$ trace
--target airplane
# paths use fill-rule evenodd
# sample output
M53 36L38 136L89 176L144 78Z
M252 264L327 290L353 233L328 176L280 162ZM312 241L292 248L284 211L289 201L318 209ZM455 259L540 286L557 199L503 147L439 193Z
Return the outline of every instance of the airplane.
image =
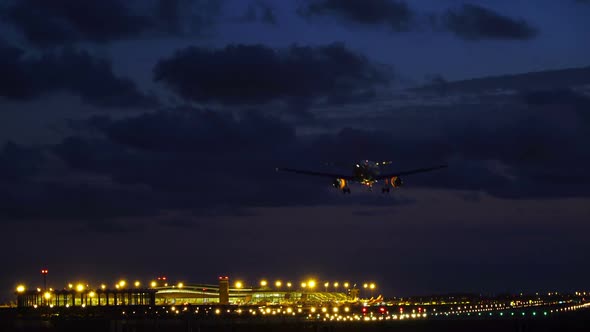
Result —
M447 165L440 165L427 168L415 169L406 171L381 174L381 166L391 164L391 162L376 162L364 160L355 164L353 168L352 175L348 175L310 171L287 168L276 168L276 171L289 172L307 175L334 178L333 186L345 193L351 193L348 183L353 182L357 182L367 187L371 190L374 184L380 181L384 182L382 189L382 193L389 193L391 188L397 188L403 185L402 176L432 171L448 167Z

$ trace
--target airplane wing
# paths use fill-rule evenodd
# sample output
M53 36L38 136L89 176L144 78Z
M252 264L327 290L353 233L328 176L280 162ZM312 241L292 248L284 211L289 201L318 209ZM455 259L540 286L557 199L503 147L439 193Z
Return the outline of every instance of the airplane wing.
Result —
M399 172L394 173L382 174L379 175L375 178L379 180L392 177L396 177L414 174L419 173L432 171L448 167L448 165L440 165L438 166L437 166L426 168L417 169Z
M279 171L295 173L307 175L326 177L329 177L334 179L338 178L348 180L353 180L353 176L349 175L336 174L332 173L327 173L311 171L301 170L286 168L276 168L276 171Z

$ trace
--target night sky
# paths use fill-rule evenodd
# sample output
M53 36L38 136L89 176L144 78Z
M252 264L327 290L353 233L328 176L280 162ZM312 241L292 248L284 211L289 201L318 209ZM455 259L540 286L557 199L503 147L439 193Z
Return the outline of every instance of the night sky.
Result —
M49 269L49 286L60 288L70 282L113 283L120 279L148 281L161 274L183 282L214 282L220 274L255 285L262 278L298 281L312 276L321 280L362 282L375 281L385 296L459 292L491 293L577 290L589 286L590 174L590 1L325 0L278 1L262 0L95 0L0 0L0 8L0 284L0 300L10 299L16 283L41 286L40 268ZM405 186L386 195L353 185L351 196L332 189L332 180L275 172L275 166L350 173L354 160L393 161L387 170L396 171L448 163L448 169L405 177Z

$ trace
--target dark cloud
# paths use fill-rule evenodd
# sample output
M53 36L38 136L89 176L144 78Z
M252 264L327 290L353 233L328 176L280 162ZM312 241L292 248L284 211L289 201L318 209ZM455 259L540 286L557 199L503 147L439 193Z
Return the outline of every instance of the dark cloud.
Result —
M109 41L136 36L151 27L152 23L148 18L135 14L125 3L118 0L94 1L59 0L50 2L39 0L23 0L13 2L11 6L6 7L1 14L4 20L19 28L30 42L37 45L44 46L81 41L88 41L102 43Z
M255 1L247 5L247 9L243 16L237 18L237 22L243 22L248 23L259 22L272 25L277 25L277 18L273 7L266 2L262 1Z
M557 105L568 106L573 106L577 108L584 109L590 112L590 97L577 93L570 89L557 89L555 90L540 90L524 92L523 97L527 104L537 106Z
M194 0L196 1L185 0L155 1L155 7L151 8L154 2L135 2L116 0L92 1L58 0L49 2L40 0L11 1L0 9L0 18L18 28L29 42L35 45L43 47L81 42L104 43L112 41L154 35L169 34L178 35L193 31L199 31L205 27L211 25L221 6L222 1Z
M390 0L368 0L364 1L346 0L311 0L304 1L298 9L298 14L305 17L322 16L335 16L344 21L358 24L369 25L382 25L389 26L392 30L401 31L408 30L413 16L412 11L404 1Z
M205 29L213 25L220 14L226 0L157 0L156 6L154 12L154 21L153 26L155 27L152 32L162 32L174 35L180 35L199 34Z
M121 107L121 108L154 106L158 103L155 98L144 94L138 90L134 82L128 79L119 77L114 74L110 61L98 58L85 51L80 51L69 49L58 52L48 52L38 56L27 56L21 49L0 45L0 96L10 100L24 101L34 99L51 93L66 92L78 96L86 103L101 107Z
M459 9L451 9L443 16L442 20L446 28L461 38L469 41L473 41L491 39L518 40L527 40L532 39L537 36L538 30L523 19L515 19L498 13L486 8L471 4L465 4Z
M260 45L232 45L222 49L213 50L194 47L183 49L170 58L161 60L154 68L155 80L163 83L185 99L197 102L219 102L225 104L260 104L278 100L294 103L317 101L332 102L343 98L352 99L362 99L371 95L378 86L387 85L391 80L389 73L382 68L372 63L365 57L349 50L342 44L337 43L316 47L293 46L282 50L276 50Z

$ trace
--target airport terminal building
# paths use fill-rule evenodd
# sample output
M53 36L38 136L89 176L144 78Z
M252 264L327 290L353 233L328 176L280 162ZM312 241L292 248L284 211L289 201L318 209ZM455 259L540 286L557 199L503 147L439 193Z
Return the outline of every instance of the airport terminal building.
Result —
M32 290L17 287L17 307L53 306L58 307L96 306L177 305L203 305L207 304L234 305L319 304L353 303L359 300L359 291L356 286L350 287L346 282L339 291L337 287L333 287L329 290L327 284L323 291L312 280L295 287L290 283L281 284L278 280L272 287L262 280L259 286L245 286L237 281L232 287L228 276L219 277L217 284L187 284L181 283L169 284L161 280L157 282L152 282L149 288L135 287L126 287L123 281L112 290L103 285L95 289L86 285L71 285L67 288L60 290L43 290L39 288Z

